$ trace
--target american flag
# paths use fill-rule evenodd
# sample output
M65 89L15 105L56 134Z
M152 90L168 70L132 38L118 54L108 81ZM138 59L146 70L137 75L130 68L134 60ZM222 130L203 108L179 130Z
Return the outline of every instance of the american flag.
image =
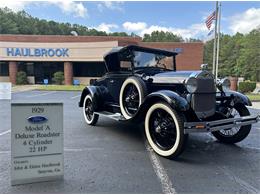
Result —
M208 16L205 22L208 29L210 29L213 21L214 20L216 19L216 12L215 11L210 15Z

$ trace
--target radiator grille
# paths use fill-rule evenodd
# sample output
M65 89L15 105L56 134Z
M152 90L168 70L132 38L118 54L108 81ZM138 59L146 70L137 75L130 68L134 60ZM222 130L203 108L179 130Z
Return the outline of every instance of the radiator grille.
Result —
M214 80L210 78L197 78L197 89L193 95L192 93L192 96L191 105L196 114L199 118L205 118L210 116L214 114L215 113L216 101L216 91L215 87Z

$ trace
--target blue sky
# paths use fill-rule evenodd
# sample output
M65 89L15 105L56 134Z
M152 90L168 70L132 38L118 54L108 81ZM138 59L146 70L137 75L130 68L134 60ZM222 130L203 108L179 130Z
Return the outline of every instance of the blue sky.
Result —
M109 32L122 31L129 33L133 32L141 36L145 33L150 33L154 30L158 30L171 31L186 38L192 37L206 39L208 31L205 25L205 19L215 8L215 2L153 2L147 1L143 2L84 2L78 1L74 2L65 0L61 1L47 1L43 2L0 0L1 6L7 6L16 11L23 9L33 16L43 19L52 20L60 22L66 22L82 24L88 27ZM225 33L232 34L238 32L247 33L254 28L260 25L260 2L240 2L233 1L231 2L222 2L222 10L221 31Z

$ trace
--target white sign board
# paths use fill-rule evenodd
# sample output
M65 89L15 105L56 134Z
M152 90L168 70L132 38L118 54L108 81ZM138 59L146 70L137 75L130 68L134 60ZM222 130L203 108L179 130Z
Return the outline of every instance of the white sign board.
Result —
M0 82L0 99L6 99L10 100L11 98L11 88L12 86L10 82Z
M54 180L54 179L63 178L63 168L64 164L63 149L63 103L12 103L11 108L11 166L12 164L11 173L11 183L12 185L36 182Z

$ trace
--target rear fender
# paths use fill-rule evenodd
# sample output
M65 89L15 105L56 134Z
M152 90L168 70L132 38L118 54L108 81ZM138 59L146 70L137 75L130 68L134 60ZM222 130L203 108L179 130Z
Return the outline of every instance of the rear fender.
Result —
M79 104L79 107L83 107L84 100L87 95L91 95L93 103L94 109L94 111L96 111L100 110L103 105L104 99L103 99L105 92L106 94L106 89L104 87L98 86L88 86L84 88L82 92Z

